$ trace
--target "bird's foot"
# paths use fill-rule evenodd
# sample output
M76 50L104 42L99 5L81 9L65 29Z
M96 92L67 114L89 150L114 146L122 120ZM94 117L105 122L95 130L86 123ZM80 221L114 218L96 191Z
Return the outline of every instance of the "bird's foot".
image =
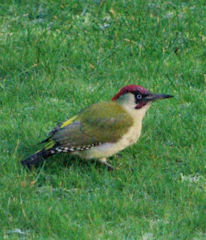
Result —
M106 158L101 158L103 159L99 159L99 161L102 165L103 164L107 167L108 171L113 171L115 168L107 162Z

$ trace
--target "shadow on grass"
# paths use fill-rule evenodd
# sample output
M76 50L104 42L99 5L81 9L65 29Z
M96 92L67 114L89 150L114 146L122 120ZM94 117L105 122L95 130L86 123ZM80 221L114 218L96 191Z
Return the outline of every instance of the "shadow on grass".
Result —
M106 165L105 165L94 159L88 160L81 159L80 157L63 153L60 153L60 154L53 156L50 157L46 159L42 162L35 166L32 166L31 169L25 167L28 171L37 170L43 167L45 171L53 168L55 169L59 168L59 169L63 168L86 169L88 170L94 167L98 169L104 169L108 170Z

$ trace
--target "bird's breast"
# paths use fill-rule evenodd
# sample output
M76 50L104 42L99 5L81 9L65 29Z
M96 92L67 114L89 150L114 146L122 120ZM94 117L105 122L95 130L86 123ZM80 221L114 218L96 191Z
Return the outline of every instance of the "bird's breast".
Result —
M151 104L149 104L139 110L131 109L126 106L125 105L125 110L129 112L128 113L133 119L133 124L127 131L119 140L114 143L104 143L98 146L92 148L86 151L77 153L80 157L88 159L97 158L106 158L111 156L131 145L135 143L139 138L141 133L142 125L142 120L146 112L149 108Z
M116 146L122 150L123 149L135 143L139 138L141 133L141 129L142 125L141 123L142 122L138 123L133 124L133 125L128 131L125 135L123 135L121 139L116 143Z
M80 157L88 159L97 158L106 158L113 155L129 146L133 144L137 141L140 136L141 132L141 123L137 123L130 127L126 134L123 135L117 142L113 143L104 143L98 146L92 148L88 150L83 152L79 152L78 155L80 155Z

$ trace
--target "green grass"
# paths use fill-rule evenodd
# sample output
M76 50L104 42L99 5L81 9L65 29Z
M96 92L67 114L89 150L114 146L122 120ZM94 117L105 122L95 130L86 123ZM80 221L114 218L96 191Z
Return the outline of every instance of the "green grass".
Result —
M206 239L206 89L206 13L205 0L172 1L154 0L81 1L9 0L0 2L0 163L0 239L87 239L168 240L185 239L201 240ZM95 102L109 100L123 86L131 83L142 85L153 92L173 94L176 98L154 103L144 120L142 135L138 143L110 159L111 163L120 170L111 173L97 163L85 163L77 159L73 159L66 155L54 157L47 161L43 167L30 172L23 169L19 162L38 149L37 143L45 138L47 134L55 125Z

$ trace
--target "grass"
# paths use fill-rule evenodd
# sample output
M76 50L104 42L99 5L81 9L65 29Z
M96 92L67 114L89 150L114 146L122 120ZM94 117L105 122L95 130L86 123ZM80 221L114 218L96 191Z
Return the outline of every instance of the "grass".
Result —
M0 143L0 239L122 239L163 240L186 239L201 240L206 239L206 165L205 161L206 149L206 106L205 93L206 75L205 71L206 61L206 45L205 16L206 6L204 0L143 1L139 0L95 1L45 1L8 0L1 2L0 11ZM43 167L30 172L23 169L19 162L38 149L37 143L45 138L50 130L59 122L76 113L90 104L100 101L107 101L123 86L132 83L142 85L151 91L175 95L175 98L153 104L144 120L142 135L138 143L110 159L111 163L120 169L111 173L98 164L83 162L65 155L54 157L47 161Z

